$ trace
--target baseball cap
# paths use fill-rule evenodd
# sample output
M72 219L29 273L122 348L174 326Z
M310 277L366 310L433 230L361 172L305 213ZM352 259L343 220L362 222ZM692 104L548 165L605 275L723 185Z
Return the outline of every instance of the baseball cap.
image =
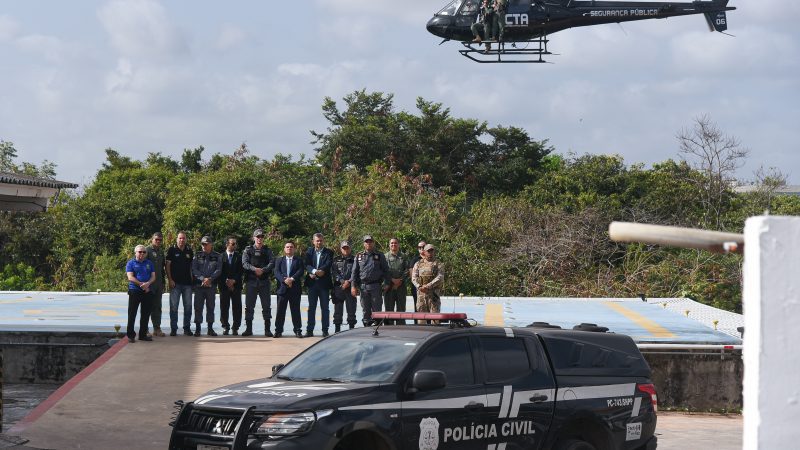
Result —
M432 244L428 244L424 247L424 251L433 250L435 250L435 246Z
M370 235L364 235L363 240L364 241L373 240L373 237Z
M264 236L265 234L263 230L264 229L259 228L253 231L253 237Z
M340 244L340 248L346 247L350 247L350 245L349 241L345 240L342 240Z
M201 239L201 244L209 244L213 242L209 236L203 236Z

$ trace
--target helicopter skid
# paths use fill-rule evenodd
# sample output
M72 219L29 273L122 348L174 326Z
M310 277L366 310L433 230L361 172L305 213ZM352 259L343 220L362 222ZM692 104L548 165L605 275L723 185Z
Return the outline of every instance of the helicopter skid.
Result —
M547 63L543 56L554 54L547 50L547 43L550 41L545 36L527 40L517 41L505 41L501 42L493 41L484 41L480 43L467 41L461 42L465 49L458 50L462 55L471 60L480 63ZM486 43L491 45L489 51L485 47Z

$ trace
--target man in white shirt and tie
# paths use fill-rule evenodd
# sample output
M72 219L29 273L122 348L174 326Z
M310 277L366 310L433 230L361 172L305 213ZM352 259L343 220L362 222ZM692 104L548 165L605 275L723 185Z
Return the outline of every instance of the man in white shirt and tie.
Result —
M295 246L293 241L287 241L284 246L284 256L278 258L275 264L274 275L278 285L276 293L278 298L274 337L278 338L282 337L287 305L291 313L294 334L299 338L303 338L300 308L300 303L302 279L304 272L303 264L300 259L294 256L295 250Z

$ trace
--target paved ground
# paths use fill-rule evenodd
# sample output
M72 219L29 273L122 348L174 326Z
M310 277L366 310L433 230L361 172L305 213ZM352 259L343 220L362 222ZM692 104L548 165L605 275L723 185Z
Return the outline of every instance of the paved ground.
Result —
M719 450L737 450L742 449L742 440L743 420L741 415L686 414L682 413L662 413L658 415L657 433L659 440L658 450L710 449Z
M272 365L286 361L318 339L283 338L279 339L233 337L193 338L179 336L174 338L158 338L153 342L127 343L123 340L85 370L64 385L7 434L28 440L25 447L6 446L10 448L67 449L100 449L117 448L160 449L166 448L171 429L167 425L171 418L173 400L192 399L211 388L269 375ZM659 449L713 448L717 450L741 449L742 420L740 416L689 415L673 413L660 413L658 423ZM5 448L0 438L0 448Z

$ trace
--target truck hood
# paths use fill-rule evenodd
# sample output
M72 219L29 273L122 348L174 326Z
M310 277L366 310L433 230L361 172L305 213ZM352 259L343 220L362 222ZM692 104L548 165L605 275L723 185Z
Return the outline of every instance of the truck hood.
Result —
M195 400L193 404L220 407L248 408L254 405L257 410L292 410L325 408L330 405L336 406L341 405L341 397L347 397L350 402L368 393L378 387L380 383L350 383L291 381L272 379L258 379L213 389L202 395Z

